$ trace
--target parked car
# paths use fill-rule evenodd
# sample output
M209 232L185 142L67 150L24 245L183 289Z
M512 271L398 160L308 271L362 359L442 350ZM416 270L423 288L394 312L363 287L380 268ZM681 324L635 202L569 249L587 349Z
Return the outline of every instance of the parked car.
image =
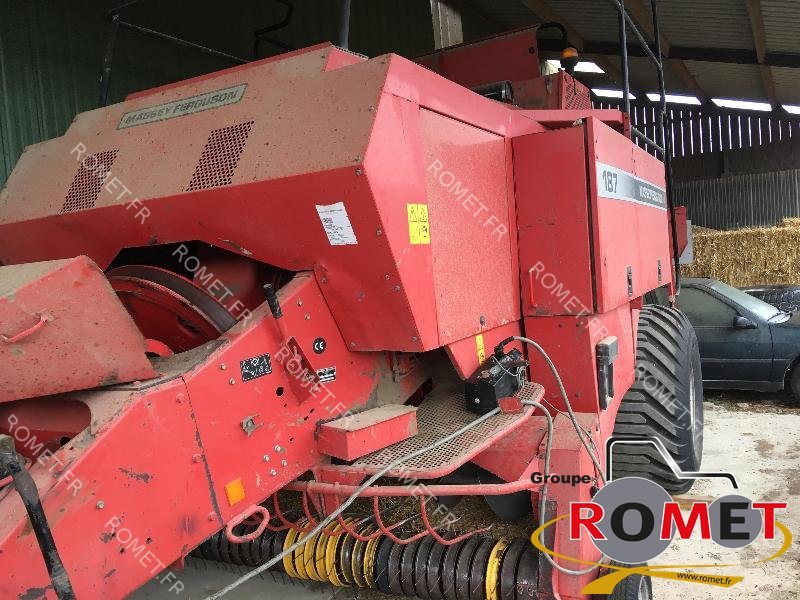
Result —
M763 285L740 288L744 291L786 312L800 312L800 285Z
M787 387L796 399L800 399L800 314L791 314L738 289L713 279L684 278L677 305L686 314L693 326L698 338L704 384L707 388L776 391Z

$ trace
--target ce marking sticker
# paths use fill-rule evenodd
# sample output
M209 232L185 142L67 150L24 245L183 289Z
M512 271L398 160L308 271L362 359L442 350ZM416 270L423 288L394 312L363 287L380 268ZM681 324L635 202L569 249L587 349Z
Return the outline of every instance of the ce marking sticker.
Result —
M314 340L313 345L313 351L317 354L322 354L325 350L327 346L326 339L319 337Z

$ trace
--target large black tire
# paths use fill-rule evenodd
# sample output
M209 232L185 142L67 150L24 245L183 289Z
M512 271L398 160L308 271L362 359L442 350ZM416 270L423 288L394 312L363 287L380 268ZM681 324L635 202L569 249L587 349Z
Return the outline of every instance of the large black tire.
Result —
M632 574L618 583L611 594L606 596L592 595L593 600L652 600L653 596L651 576L647 575ZM609 573L611 569L603 568L600 571L599 576L603 576ZM630 567L634 565L625 565L617 562L613 562L613 565Z
M702 459L703 439L703 391L701 369L697 339L693 328L685 315L676 309L660 306L645 306L640 313L637 339L636 366L634 383L622 400L615 424L614 435L622 437L659 437L682 471L699 471ZM613 477L638 476L656 482L672 494L684 493L692 487L693 481L677 479L653 445L619 445L614 447L613 462Z

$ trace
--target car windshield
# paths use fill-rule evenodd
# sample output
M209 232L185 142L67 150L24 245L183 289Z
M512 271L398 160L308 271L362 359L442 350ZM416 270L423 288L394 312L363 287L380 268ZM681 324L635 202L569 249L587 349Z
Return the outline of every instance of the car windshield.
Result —
M728 285L719 281L714 280L708 283L708 287L720 294L729 298L739 305L765 320L771 322L782 322L788 319L791 315L766 302L755 297L741 290Z

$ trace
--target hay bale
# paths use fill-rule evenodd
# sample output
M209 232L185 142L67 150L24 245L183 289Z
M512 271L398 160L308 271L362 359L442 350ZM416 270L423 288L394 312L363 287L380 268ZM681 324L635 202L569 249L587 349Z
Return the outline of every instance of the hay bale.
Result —
M779 225L781 227L800 227L800 218L790 217L784 217Z
M683 273L690 277L711 277L737 287L766 284L800 284L800 226L786 225L766 228L748 228L731 231L720 231L696 233L694 239L694 263L683 268ZM791 219L796 222L800 223L800 219Z

